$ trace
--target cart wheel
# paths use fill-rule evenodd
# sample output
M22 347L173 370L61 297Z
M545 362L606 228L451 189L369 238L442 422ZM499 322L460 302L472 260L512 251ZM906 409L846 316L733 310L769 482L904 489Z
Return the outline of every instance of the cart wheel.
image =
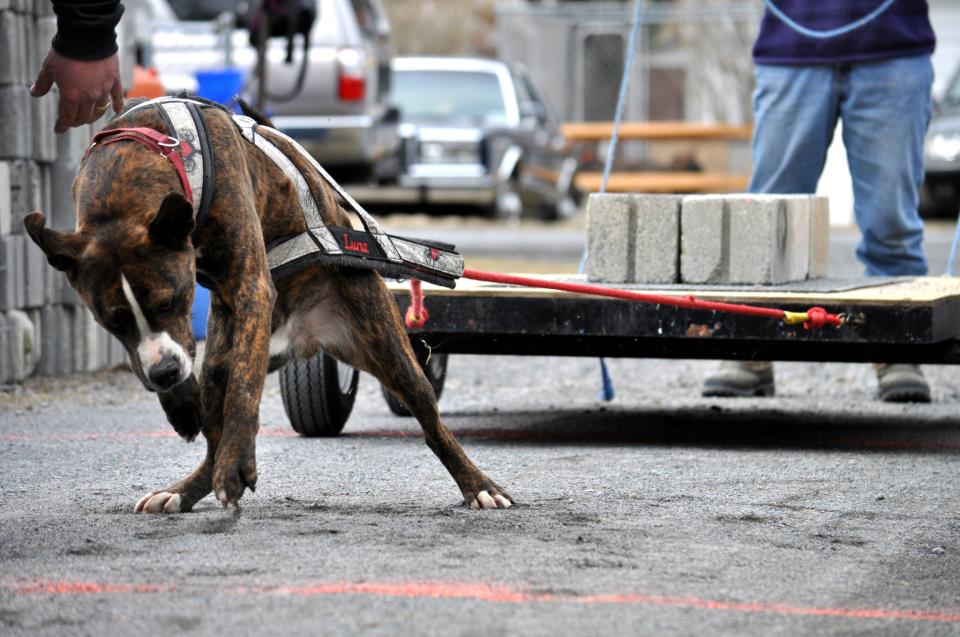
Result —
M351 412L355 400L359 374L357 370L321 352L310 359L294 359L279 370L279 380L284 409L294 430L302 435L310 437L330 437L338 435L343 428Z
M430 354L425 350L416 349L417 359L434 390L437 400L441 397L446 374L448 354ZM404 405L387 389L381 384L381 392L391 412L396 415L406 417L411 415Z

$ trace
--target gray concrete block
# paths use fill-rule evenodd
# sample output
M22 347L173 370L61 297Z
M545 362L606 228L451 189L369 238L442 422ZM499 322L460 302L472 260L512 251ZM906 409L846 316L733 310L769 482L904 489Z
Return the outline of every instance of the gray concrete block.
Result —
M730 224L729 259L730 282L748 284L777 284L806 279L809 260L810 204L808 195L745 195L728 199Z
M830 227L829 198L820 196L812 196L810 203L810 249L808 273L808 278L819 278L827 276L829 259L829 233Z
M34 0L33 5L33 14L38 17L54 16L52 1L46 0Z
M634 267L632 246L635 229L632 225L635 219L630 195L624 194L594 193L589 196L587 207L588 254L586 270L588 280L619 283L632 281Z
M32 211L42 210L46 198L49 202L49 197L45 194L43 175L39 164L31 160L16 160L10 162L11 176L11 207L12 211L11 232L15 234L25 234L25 229L22 222L23 218Z
M41 310L41 354L36 373L46 376L58 376L72 372L73 358L72 346L70 340L72 333L72 326L69 314L64 306L56 305L46 305Z
M23 307L25 299L23 266L24 258L23 254L25 246L24 237L20 235L7 235L0 238L0 310L10 310Z
M33 321L27 313L18 310L14 310L7 313L7 322L9 327L12 370L12 382L21 382L35 371L40 357L40 350L38 336L39 325Z
M48 293L48 271L53 269L47 262L45 254L28 237L24 237L24 245L22 266L24 294L24 307L32 308L41 307L49 300Z
M15 159L32 157L32 127L30 123L30 102L31 98L27 87L22 85L0 86L0 134L0 158Z
M41 162L51 163L57 159L57 142L54 127L57 116L57 105L58 95L57 91L53 91L40 98L33 98L31 113L31 118L33 145L33 158Z
M10 234L12 230L12 212L11 181L10 166L8 162L0 161L0 236Z
M8 384L13 382L13 355L10 334L10 329L5 315L0 312L0 384Z
M682 197L669 195L633 195L632 201L635 218L634 223L633 276L631 280L638 283L652 283L656 284L673 283L678 280L679 266L680 216Z
M86 126L79 129L71 129L63 134L57 136L57 159L51 166L51 206L47 215L49 227L61 230L74 230L76 223L76 217L72 189L72 185L78 169L80 161L90 142L90 138L86 133Z
M686 283L715 284L727 282L729 278L729 216L727 210L726 197L721 195L693 195L682 198L681 221L680 280Z
M21 21L13 12L2 8L2 2L0 2L0 86L15 85L24 85L26 80L21 73L23 66L22 61L18 58L22 50L21 44L22 36L20 29Z

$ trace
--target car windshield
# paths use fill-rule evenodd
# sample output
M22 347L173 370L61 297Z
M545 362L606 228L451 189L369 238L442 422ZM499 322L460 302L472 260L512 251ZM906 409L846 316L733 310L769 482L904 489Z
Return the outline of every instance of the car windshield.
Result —
M402 114L403 119L410 121L428 121L446 123L465 121L473 123L500 123L506 121L506 106L498 77L493 73L477 71L403 70L395 72L394 99Z

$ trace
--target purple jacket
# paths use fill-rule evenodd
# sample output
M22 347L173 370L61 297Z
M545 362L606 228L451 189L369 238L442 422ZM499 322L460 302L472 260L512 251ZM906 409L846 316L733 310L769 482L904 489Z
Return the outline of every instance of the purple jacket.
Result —
M876 60L929 54L934 50L935 36L929 20L926 0L896 0L886 11L869 23L849 33L828 39L811 38L797 33L768 10L764 14L753 50L753 61L758 64L822 64ZM828 30L844 26L865 16L880 6L882 0L774 0L776 6L796 23L812 30Z

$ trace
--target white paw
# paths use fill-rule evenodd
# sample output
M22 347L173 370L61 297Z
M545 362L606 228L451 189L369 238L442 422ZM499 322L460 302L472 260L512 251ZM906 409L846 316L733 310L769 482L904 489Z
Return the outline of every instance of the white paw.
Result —
M491 495L486 491L481 491L470 503L470 509L485 509L508 508L512 506L512 502L504 496L499 494Z
M167 492L151 492L140 499L135 506L134 512L138 513L142 512L149 513L178 513L181 509L181 495Z

